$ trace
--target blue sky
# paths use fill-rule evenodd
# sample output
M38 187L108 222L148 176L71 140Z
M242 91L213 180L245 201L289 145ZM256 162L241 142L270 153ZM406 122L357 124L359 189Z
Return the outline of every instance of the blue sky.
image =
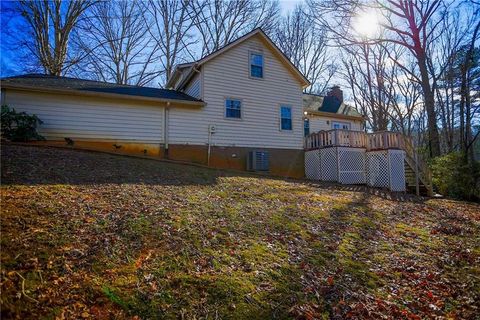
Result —
M1 13L0 17L2 29L0 33L0 77L8 76L18 74L23 70L19 67L20 62L18 58L19 54L13 50L9 49L2 36L5 32L9 32L12 28L12 24L16 22L10 19L8 14L5 10L12 6L12 1L1 0ZM304 0L279 0L283 15L294 9L297 4L304 2Z
M297 4L304 2L304 0L280 0L280 3L283 13L286 13L291 10L294 9Z

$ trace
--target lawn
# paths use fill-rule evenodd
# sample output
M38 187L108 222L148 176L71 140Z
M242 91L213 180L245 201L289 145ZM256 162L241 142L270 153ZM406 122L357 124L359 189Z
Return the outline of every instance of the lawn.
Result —
M386 193L377 194L364 188L345 188L328 185L317 185L299 180L285 180L107 154L61 149L4 145L1 151L1 312L2 318L35 319L327 319L418 319L423 318L474 319L479 315L480 287L480 206L457 201L390 196Z

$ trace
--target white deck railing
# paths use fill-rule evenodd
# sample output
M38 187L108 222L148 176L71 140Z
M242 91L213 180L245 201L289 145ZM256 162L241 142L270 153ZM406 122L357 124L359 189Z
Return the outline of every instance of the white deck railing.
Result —
M354 131L338 129L334 129L332 130L315 132L305 137L305 149L314 149L337 146L352 147L365 148L367 144L366 133L359 131Z
M326 131L320 131L306 136L304 143L307 150L329 147L339 146L346 147L366 148L368 150L397 149L405 150L405 138L402 134L394 132L384 131L380 132L368 133L361 131L354 131L339 129L333 129Z

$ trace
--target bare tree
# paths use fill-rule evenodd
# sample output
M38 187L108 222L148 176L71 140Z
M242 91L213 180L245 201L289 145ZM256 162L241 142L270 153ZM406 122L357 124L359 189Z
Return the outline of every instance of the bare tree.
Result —
M146 35L147 26L143 17L142 8L137 1L103 1L92 7L87 18L82 22L80 34L75 38L87 55L80 65L80 71L88 74L90 78L98 79L102 81L113 82L121 84L145 85L151 83L160 73L155 65L159 60L156 56L157 47L155 43L151 43Z
M376 0L368 3L356 0L309 0L310 5L318 12L317 21L328 28L331 33L342 40L344 45L357 44L367 42L371 44L394 43L404 47L415 57L419 71L419 75L411 71L411 77L421 85L428 122L430 156L440 156L440 142L437 121L437 113L435 107L435 84L438 74L431 74L432 70L428 68L431 57L430 44L438 37L438 33L445 31L438 28L443 17L442 12L446 10L444 2L437 0ZM366 12L374 10L377 15L381 16L380 23L381 27L387 31L370 39L359 39L351 30L355 18L359 13ZM398 66L408 72L410 71L403 65L401 60L394 60Z
M297 5L293 12L282 18L274 32L273 36L276 43L283 52L302 73L309 79L312 84L307 90L308 93L315 93L319 94L324 92L337 69L332 57L329 55L325 32L326 31L316 26L310 15L305 12L307 8L303 5Z
M145 13L144 17L147 22L149 35L158 48L159 63L162 67L158 69L162 72L161 86L163 86L171 75L176 64L184 62L188 59L193 59L194 55L191 52L191 48L198 41L192 34L193 21L190 16L191 0L163 0L157 1L151 0L147 3L144 3Z
M479 68L480 57L479 59L480 49L475 50L475 44L480 32L480 21L478 21L474 28L470 43L463 48L463 54L461 55L460 68L461 81L460 84L460 117L461 121L460 132L460 142L461 148L466 154L470 156L470 160L473 161L473 148L471 148L476 137L472 137L472 123L473 115L472 108L471 85L473 81L473 76L472 71L474 67Z
M271 32L274 28L278 17L279 9L278 1L266 0L239 0L235 1L221 0L192 0L190 4L191 11L190 12L193 22L200 35L202 47L201 55L203 56L210 53L222 47L238 37L243 35L255 28L260 27L267 33Z
M422 94L422 90L419 84L411 79L410 73L393 64L390 71L386 76L385 81L389 83L388 87L389 87L390 104L389 113L391 124L393 130L401 132L405 135L410 136L414 134L414 130L419 129L415 127L415 122L424 112L423 100L421 98ZM405 56L403 48L397 48L394 51L397 57L402 56L409 70L415 70L415 60L408 56Z
M81 16L96 1L92 0L74 0L70 1L52 0L53 1L41 0L34 1L26 0L22 0L17 3L16 9L25 20L28 27L28 35L23 35L22 45L27 48L31 54L43 68L45 73L53 75L62 75L72 66L79 62L79 56L73 54L69 49L69 42L71 33L78 23Z
M387 76L394 69L390 67L388 55L384 47L364 44L344 48L345 57L343 59L344 71L342 72L352 91L355 106L363 114L368 115L367 120L368 127L375 131L383 130L387 130L390 122L390 113L391 102L394 98L392 94L392 83L386 81Z

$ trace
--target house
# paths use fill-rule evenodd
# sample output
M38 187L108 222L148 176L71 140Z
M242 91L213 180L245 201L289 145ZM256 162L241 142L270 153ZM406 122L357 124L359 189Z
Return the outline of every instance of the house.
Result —
M321 96L313 94L303 94L304 112L304 126L305 136L312 132L316 132L324 130L339 129L356 131L360 131L364 130L365 120L363 116L356 110L352 107L345 104L343 100L343 92L338 86L334 86L327 92L326 96Z
M121 85L73 78L44 75L25 75L1 79L2 102L20 111L36 114L43 122L38 131L48 140L42 143L54 145L66 145L66 140L75 147L151 156L200 163L214 167L246 170L249 151L261 151L262 156L268 154L269 173L276 175L299 177L304 176L304 112L313 130L348 122L352 129L361 129L359 116L346 107L331 109L326 107L329 95L320 102L317 96L304 96L303 91L310 83L278 48L261 29L256 29L198 61L177 66L165 89ZM304 102L309 99L313 102L304 109ZM322 108L314 109L320 103Z

